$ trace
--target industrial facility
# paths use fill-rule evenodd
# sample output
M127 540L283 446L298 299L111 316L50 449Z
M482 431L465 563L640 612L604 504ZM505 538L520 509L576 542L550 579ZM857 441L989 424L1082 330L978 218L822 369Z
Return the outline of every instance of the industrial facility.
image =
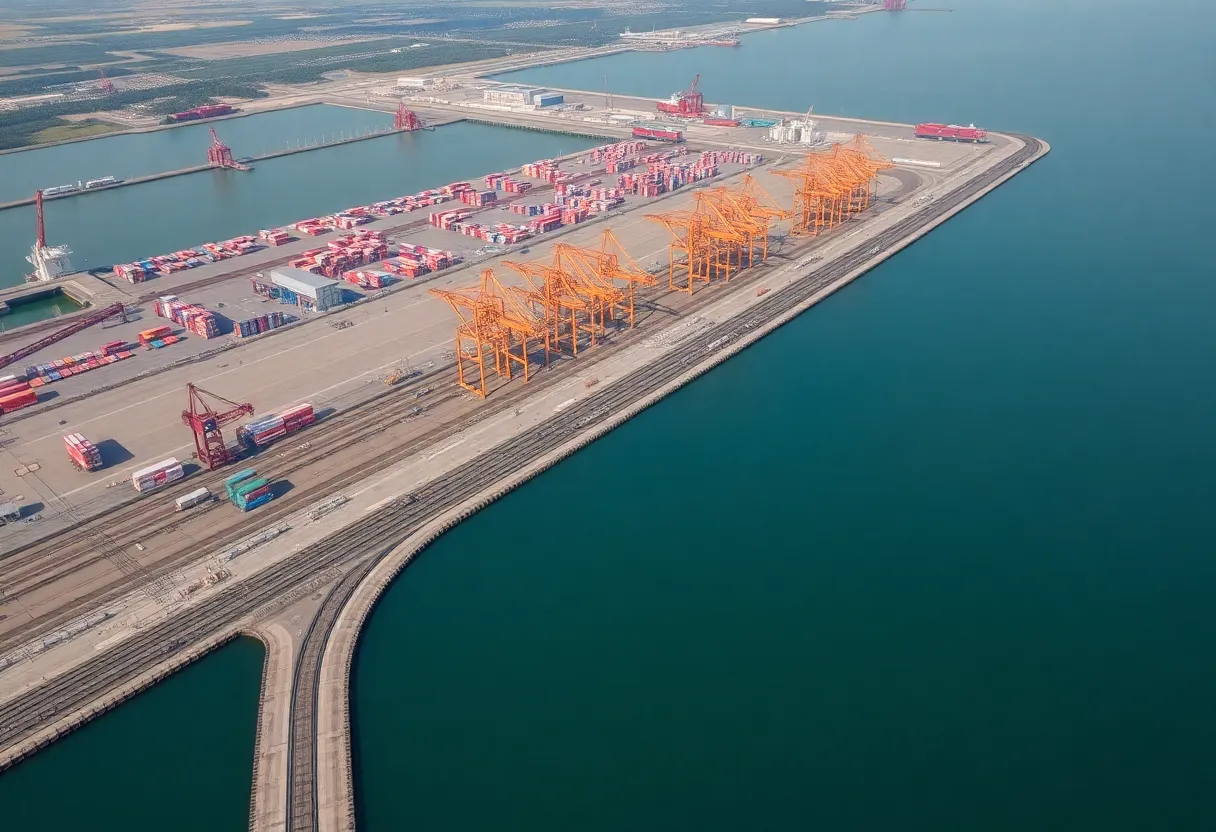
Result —
M0 470L7 505L0 512L11 615L0 617L0 671L16 693L0 703L0 771L142 687L241 632L288 632L290 643L266 654L284 663L283 688L264 698L258 738L259 783L250 807L258 828L338 828L355 814L341 783L351 763L342 757L344 672L367 602L423 547L446 529L810 307L1046 153L1046 145L1031 137L930 123L903 126L707 102L698 77L664 100L496 83L476 75L394 77L334 99L391 113L395 132L414 133L391 142L405 148L442 138L443 124L464 120L581 136L580 150L502 170L470 170L463 181L427 183L423 190L297 220L73 275L68 252L48 245L40 211L32 263L60 285L76 284L92 307L15 335L0 362L0 414L13 463ZM219 136L197 157L198 175L227 180L261 157L238 156ZM57 291L41 284L9 292Z

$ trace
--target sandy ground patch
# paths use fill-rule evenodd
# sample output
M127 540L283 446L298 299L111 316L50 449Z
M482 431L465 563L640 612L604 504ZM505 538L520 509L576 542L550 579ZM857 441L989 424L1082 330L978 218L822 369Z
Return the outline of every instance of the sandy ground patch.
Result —
M27 36L33 32L34 28L18 24L4 23L0 22L0 39L6 39L23 37Z
M188 58L207 60L216 60L300 51L331 46L351 44L384 39L380 37L354 37L347 39L297 39L272 42L237 42L219 43L163 49L165 53Z
M215 21L197 21L178 23L169 23L140 26L122 30L98 33L89 37L94 37L114 35L127 35L137 32L145 33L150 32L165 32L245 26L251 24L253 20L219 20Z

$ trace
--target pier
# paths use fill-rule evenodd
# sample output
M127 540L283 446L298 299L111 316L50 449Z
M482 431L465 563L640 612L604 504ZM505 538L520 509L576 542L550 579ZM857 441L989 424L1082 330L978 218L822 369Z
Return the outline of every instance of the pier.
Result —
M49 202L100 193L116 189L218 169L215 165L207 163L151 174L129 178L112 184L43 197L45 202ZM392 135L401 132L390 127L383 130L295 147L290 147L255 155L238 157L237 161L244 164L252 164L315 150L337 147ZM0 203L0 211L35 204L34 196ZM440 126L457 122L465 119L456 116L436 114L433 120L428 119L429 125ZM307 104L321 103L351 108L350 104L318 100ZM381 110L373 106L365 106L357 109L370 110ZM307 105L301 104L291 104L292 108ZM118 134L106 134L110 137Z

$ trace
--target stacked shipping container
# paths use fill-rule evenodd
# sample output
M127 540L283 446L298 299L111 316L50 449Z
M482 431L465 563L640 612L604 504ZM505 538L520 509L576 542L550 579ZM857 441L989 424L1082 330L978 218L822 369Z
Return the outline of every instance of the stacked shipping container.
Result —
M131 283L139 283L151 277L167 275L250 253L262 247L254 236L242 236L220 243L207 243L197 249L187 249L170 254L157 256L127 264L114 265L113 273L117 277Z
M283 437L313 424L315 417L313 406L309 402L291 408L280 414L269 414L246 424L237 429L237 441L247 450L252 451L265 447Z
M258 478L256 472L252 469L246 469L228 478L224 482L226 492L230 500L242 511L249 511L270 501L273 497L270 487L270 480L266 478Z
M276 311L253 318L237 322L234 327L234 334L241 338L253 336L285 325L294 321L294 317L288 314ZM258 281L254 281L256 292L258 286L262 285Z
M145 492L179 480L184 477L184 471L182 465L174 458L170 458L133 473L132 478L133 485L137 491Z
M75 466L84 471L93 471L102 468L102 459L99 451L89 440L79 433L73 433L64 436L65 445L69 456Z
M154 305L155 312L158 316L172 320L181 325L191 332L205 339L215 338L220 334L218 323L213 313L198 305L183 303L174 295L167 295L159 298Z
M388 243L382 233L371 231L359 231L329 242L326 247L303 252L299 257L288 262L290 267L336 279L347 271L359 266L379 261L388 256L389 248Z
M36 388L81 373L133 357L133 353L127 350L127 342L117 341L104 345L97 351L88 352L41 364L27 367L22 378L28 379L29 387Z

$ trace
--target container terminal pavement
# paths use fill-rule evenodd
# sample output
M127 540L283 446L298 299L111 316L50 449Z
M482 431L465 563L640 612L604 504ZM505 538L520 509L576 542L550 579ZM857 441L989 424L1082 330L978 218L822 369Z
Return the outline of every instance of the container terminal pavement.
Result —
M51 545L37 543L29 529L6 527L31 539L4 555L0 656L18 656L0 669L0 766L11 763L238 632L253 632L272 644L265 682L251 823L258 829L353 829L345 674L366 601L419 546L499 492L585 443L641 402L660 396L853 278L1047 152L1047 145L1027 136L997 135L983 148L931 145L941 169L898 169L881 174L880 200L862 217L808 242L787 241L768 262L688 294L650 290L640 299L637 332L621 333L546 370L534 365L531 381L499 385L485 403L456 389L451 368L453 316L444 304L411 288L339 313L352 326L330 327L320 321L7 424L0 488L27 503L40 502L48 529L58 516L76 528ZM179 421L188 380L270 413L308 399L326 416L289 446L260 454L256 466L289 483L290 491L250 516L218 504L197 515L172 512L173 491L133 501L124 473L170 455L188 458L189 434ZM623 247L644 265L666 264L670 233L642 213L687 209L694 195L678 192L658 206L609 218ZM69 466L62 450L64 431L115 440L131 457L115 470L85 476ZM31 649L38 639L90 616L91 624L46 649ZM392 388L382 379L406 358L424 377ZM793 197L787 181L763 170L752 173L780 201ZM603 229L600 222L562 236L572 245L593 246ZM465 270L427 285L457 287L473 284L477 272ZM910 155L881 147L887 124L865 130L884 156ZM178 490L188 492L219 473L188 478ZM549 244L537 241L529 259L547 259ZM253 549L238 544L259 533L268 541ZM505 278L510 272L491 259L486 264ZM239 552L219 569L219 555Z

